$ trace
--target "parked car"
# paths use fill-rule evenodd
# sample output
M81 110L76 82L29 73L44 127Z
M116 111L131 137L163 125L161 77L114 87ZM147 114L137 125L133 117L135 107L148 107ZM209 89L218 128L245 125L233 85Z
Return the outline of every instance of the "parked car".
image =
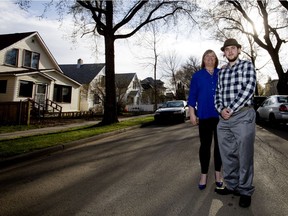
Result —
M154 118L156 122L172 122L174 121L185 122L185 120L189 118L189 109L186 101L182 100L176 100L172 101L168 101L164 103L160 106L160 108L155 111Z
M265 96L254 96L253 100L254 106L255 111L257 111L257 110L263 102L266 98L267 100L267 97Z
M274 95L267 97L267 98L256 111L256 122L263 121L267 121L272 124L284 122L284 123L288 123L288 95Z

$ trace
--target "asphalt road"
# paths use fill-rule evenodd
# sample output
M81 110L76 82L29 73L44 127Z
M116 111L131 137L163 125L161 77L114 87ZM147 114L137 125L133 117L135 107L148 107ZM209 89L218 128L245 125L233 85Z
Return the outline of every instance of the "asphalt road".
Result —
M214 186L213 167L211 163L207 188L203 191L199 191L197 187L200 169L198 157L199 140L198 135L198 127L193 127L188 121L184 124L161 126L151 126L143 128L139 128L99 140L91 141L81 145L31 161L16 165L0 171L0 216L52 216L56 215L83 216L89 215L96 216L177 216L204 216L208 215L231 216L245 215L278 216L287 215L288 209L288 165L287 161L288 153L288 141L278 137L262 128L257 127L257 135L255 145L255 177L254 182L256 189L252 199L252 205L247 209L240 208L238 204L239 198L232 195L222 196L214 193Z

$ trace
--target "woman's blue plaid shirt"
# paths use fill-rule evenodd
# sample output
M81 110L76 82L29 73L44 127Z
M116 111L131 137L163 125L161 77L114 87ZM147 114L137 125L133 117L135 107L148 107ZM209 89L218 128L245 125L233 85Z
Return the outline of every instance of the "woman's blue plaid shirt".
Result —
M228 108L234 112L236 112L245 106L253 106L253 96L255 91L256 83L256 72L253 64L249 61L242 60L238 59L236 63L231 67L228 63L225 68L221 69L218 74L218 82L216 90L215 99L215 106L218 112L221 113L221 109Z

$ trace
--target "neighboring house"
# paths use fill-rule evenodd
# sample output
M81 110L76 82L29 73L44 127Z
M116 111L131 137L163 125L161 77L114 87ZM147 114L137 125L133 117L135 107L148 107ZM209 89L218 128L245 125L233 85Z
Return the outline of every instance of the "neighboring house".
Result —
M99 113L103 113L104 102L105 88L105 63L93 64L94 63L88 64L83 64L83 59L78 59L77 64L67 64L59 65L64 74L71 78L71 79L75 80L81 84L80 99L80 110L85 111L92 110Z
M116 97L118 104L127 105L139 105L140 103L141 97L141 93L142 89L141 88L141 84L138 78L136 73L122 73L120 74L115 74L116 93Z
M77 64L67 64L59 65L64 74L80 83L82 85L81 90L80 109L83 111L92 110L99 113L103 113L104 108L105 86L105 63L93 64L83 64L83 59L78 59ZM122 73L120 74L115 74L116 98L118 104L125 105L129 104L134 105L139 104L141 96L141 87L140 82L137 77L136 73Z
M168 93L166 90L165 97L166 95L166 100L169 101L176 99L175 98L175 97L174 93L170 91Z
M37 31L31 32L10 34L0 35L0 102L10 102L21 101L29 99L33 100L47 107L47 101L62 107L62 112L69 111L79 111L79 100L80 84L74 80L64 75L53 56L44 42Z
M271 80L271 77L265 85L265 96L276 95L278 95L277 84L278 84L278 80Z
M157 98L157 102L160 103L164 102L165 98L165 93L166 89L164 86L164 82L163 82L160 80L156 80L156 83L152 77L148 77L141 81L141 85L143 89L142 96L142 104L152 104L154 103L155 93L155 88L156 86Z

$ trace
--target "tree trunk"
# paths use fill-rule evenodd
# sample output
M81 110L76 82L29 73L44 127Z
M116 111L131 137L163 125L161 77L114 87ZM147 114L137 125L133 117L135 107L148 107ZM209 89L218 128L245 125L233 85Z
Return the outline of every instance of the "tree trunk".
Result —
M277 84L277 89L279 94L284 95L288 95L288 72L284 73L283 73L281 78L280 76Z
M115 41L113 29L113 1L107 1L106 4L106 10L108 11L106 15L106 22L105 37L105 60L106 64L105 79L105 86L109 86L109 88L105 88L105 94L104 111L104 115L102 120L102 124L107 125L112 124L118 122L117 110L116 97L115 71L115 58L114 43Z
M278 94L285 95L287 95L288 93L288 78L287 73L284 73L284 71L279 59L279 54L272 51L268 51L271 57L274 64L275 69L278 75L278 82L277 86Z

